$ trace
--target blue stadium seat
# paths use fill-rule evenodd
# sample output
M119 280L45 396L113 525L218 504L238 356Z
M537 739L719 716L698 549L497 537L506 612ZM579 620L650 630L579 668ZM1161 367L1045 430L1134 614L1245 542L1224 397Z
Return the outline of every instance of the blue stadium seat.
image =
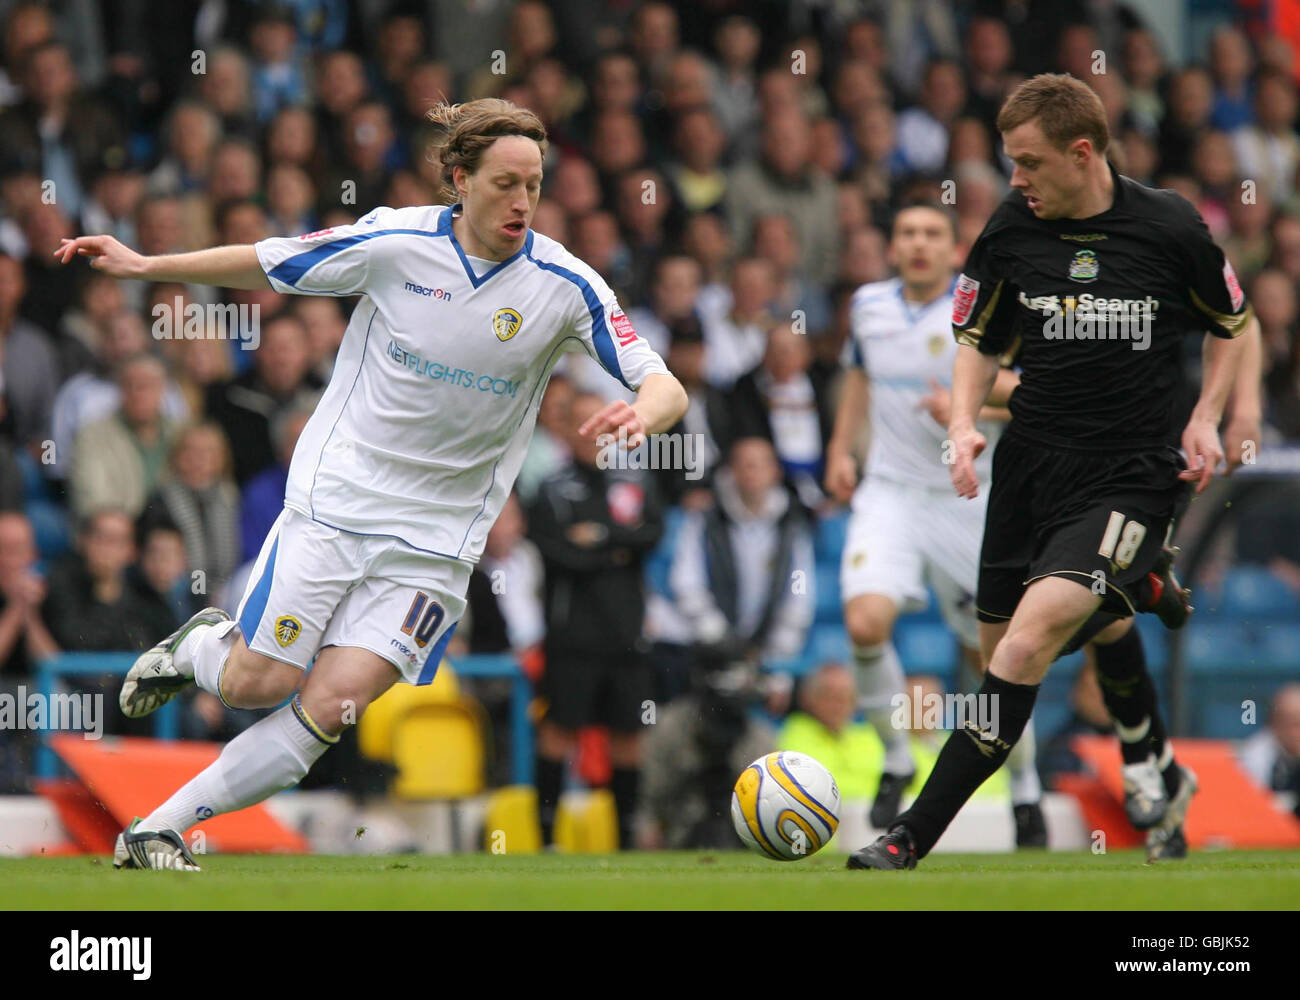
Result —
M1189 584L1193 587L1192 604L1195 608L1193 622L1219 621L1226 618L1225 605L1226 598L1222 580L1216 580L1212 585L1204 580ZM1190 582L1182 580L1185 585ZM1152 616L1138 616L1142 618Z
M958 655L958 643L953 633L941 624L914 622L909 618L900 620L895 630L895 644L905 673L949 673L954 669Z
M806 653L817 664L829 661L836 661L847 665L853 662L847 633L841 624L820 624L814 626L810 631Z
M845 543L850 512L846 510L818 518L816 522L814 534L814 551L817 564L834 563L838 568Z
M820 624L842 624L843 619L840 596L838 563L834 566L818 563L815 569L815 608L815 623Z
M1149 672L1154 676L1161 676L1167 670L1170 633L1153 614L1140 614L1135 617L1137 627L1141 636ZM1195 613L1199 616L1199 607Z
M1221 622L1199 623L1193 622L1187 626L1184 649L1189 673L1196 674L1246 673L1253 669L1256 656L1256 647L1246 627L1241 622Z
M1294 621L1300 621L1300 599L1276 576L1262 567L1246 566L1232 569L1226 576L1224 587L1223 613L1227 616L1252 620L1285 618Z
M1256 667L1261 673L1290 675L1300 678L1300 623L1278 624L1263 628L1259 633L1259 641L1257 647Z
M1083 652L1081 650L1059 659L1052 664L1048 676L1050 678L1068 678L1071 685L1074 679L1085 660Z
M1240 740L1248 738L1258 732L1258 726L1245 726L1242 721L1243 710L1242 705L1243 697L1239 694L1234 696L1226 693L1216 697L1195 699L1194 703L1197 707L1194 729L1197 736L1201 738L1227 740ZM1258 716L1262 720L1264 712L1261 705Z

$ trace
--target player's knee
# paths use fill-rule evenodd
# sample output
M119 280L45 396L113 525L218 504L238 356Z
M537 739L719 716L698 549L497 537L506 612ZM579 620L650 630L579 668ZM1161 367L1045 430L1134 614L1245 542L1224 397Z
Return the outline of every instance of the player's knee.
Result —
M291 665L251 651L241 643L231 654L221 675L221 696L231 707L252 709L271 707L281 703L296 690L304 672Z
M1015 683L1037 683L1044 667L1050 660L1053 654L1050 637L1040 629L1028 627L1007 632L998 644L993 656L992 666L997 665L996 674Z
M883 646L889 641L892 629L890 621L866 608L850 603L845 610L845 624L846 630L853 645L864 649Z
M333 736L341 734L346 727L356 724L375 696L365 684L356 679L344 677L334 677L323 683L318 683L304 690L302 696L302 706L321 729Z

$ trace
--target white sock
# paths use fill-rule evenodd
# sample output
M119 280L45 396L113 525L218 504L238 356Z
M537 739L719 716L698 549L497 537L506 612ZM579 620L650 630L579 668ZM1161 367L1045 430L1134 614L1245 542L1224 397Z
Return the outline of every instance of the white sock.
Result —
M194 678L195 682L201 689L220 696L218 684L221 669L228 658L238 634L238 622L230 621L214 625L197 627L184 639L174 655L173 662L178 671Z
M1032 714L1020 738L1008 755L1005 763L1010 777L1012 806L1039 802L1042 794L1041 782L1036 767L1036 742Z
M908 729L894 727L892 718L896 707L895 698L904 691L905 680L900 661L893 643L889 642L875 647L852 646L857 672L859 702L868 720L876 730L885 746L886 753L883 768L886 773L900 775L912 774L915 770Z
M141 830L171 829L181 832L203 819L244 808L297 784L338 737L326 742L317 734L319 730L302 709L296 696L292 702L259 721L229 742L215 761L187 783L140 823Z

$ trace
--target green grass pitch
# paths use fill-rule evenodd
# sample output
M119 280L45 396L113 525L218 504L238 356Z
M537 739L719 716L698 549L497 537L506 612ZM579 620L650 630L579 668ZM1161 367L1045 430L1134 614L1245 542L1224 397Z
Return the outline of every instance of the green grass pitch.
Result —
M598 856L472 854L455 856L206 856L202 873L114 871L108 858L0 859L0 908L11 909L718 909L1156 909L1300 909L1300 852L1227 851L1195 853L1186 860L1146 866L1137 850L1107 854L935 855L908 873L847 872L839 855L817 856L798 863L776 863L743 852L695 853L638 853Z

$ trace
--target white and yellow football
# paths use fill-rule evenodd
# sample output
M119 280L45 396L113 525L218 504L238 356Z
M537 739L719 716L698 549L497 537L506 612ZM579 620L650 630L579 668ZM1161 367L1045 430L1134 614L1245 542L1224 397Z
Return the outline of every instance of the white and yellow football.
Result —
M731 802L732 821L740 839L750 848L775 860L792 861L812 855L830 841L838 825L841 802L839 789L833 777L825 767L809 755L792 751L769 753L748 766L736 781Z

